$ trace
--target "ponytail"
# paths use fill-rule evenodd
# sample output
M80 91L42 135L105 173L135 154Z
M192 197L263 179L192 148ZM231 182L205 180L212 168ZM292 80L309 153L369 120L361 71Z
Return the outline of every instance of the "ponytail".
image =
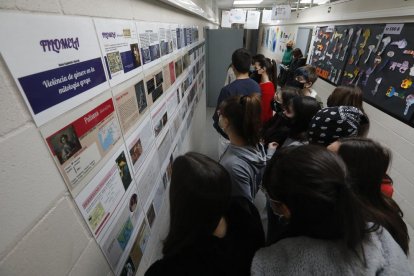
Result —
M247 144L251 146L256 146L259 142L259 133L261 126L261 122L260 118L261 114L261 102L259 94L253 94L246 96L238 96L232 97L224 101L220 106L220 114L229 120L231 126L233 131L239 136L244 139Z
M239 99L242 106L243 114L243 137L249 145L256 145L259 141L259 136L258 136L260 129L261 119L260 121L261 111L261 102L259 96L256 94L249 96L243 96Z
M276 90L277 84L277 65L276 61L272 59L271 62L271 75L269 75L269 77L275 88Z

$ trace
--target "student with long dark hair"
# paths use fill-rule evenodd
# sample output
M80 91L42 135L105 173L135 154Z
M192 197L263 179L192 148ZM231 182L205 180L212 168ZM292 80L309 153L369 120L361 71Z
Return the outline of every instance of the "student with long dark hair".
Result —
M383 179L388 169L391 158L391 152L379 144L370 139L357 137L342 139L327 147L341 156L348 168L350 181L353 189L366 206L371 212L371 220L381 225L386 228L407 255L409 250L409 238L406 225L402 219L403 213L396 202L383 194L381 190Z
M230 144L220 160L220 164L224 166L230 175L232 183L232 196L242 196L253 202L259 186L266 163L266 155L263 147L259 142L259 133L261 126L260 118L261 112L261 102L259 96L255 95L243 96L233 97L223 102L219 110L220 111L219 124L221 129L229 136Z
M289 111L289 104L292 98L299 97L300 90L298 88L288 87L284 87L275 94L273 109L276 112L272 118L268 122L263 125L261 132L261 137L264 143L264 145L268 145L270 143L275 142L280 145L284 143L288 136L289 132L289 118L286 117L284 113L286 110Z
M303 97L296 97L292 99L289 104L289 108L285 112L285 116L291 119L289 132L288 137L282 145L282 147L299 145L308 144L307 132L308 128L310 122L314 116L321 108L319 102L315 98L308 96Z
M364 207L359 202L346 181L346 167L340 157L320 146L307 145L296 147L288 147L276 152L266 169L263 179L263 184L274 213L284 218L288 226L284 238L271 246L260 250L255 255L251 269L252 275L408 275L412 275L413 271L409 264L407 257L386 229L368 221L363 213Z
M259 66L257 69L257 73L261 76L261 80L259 84L261 91L261 104L262 102L261 109L262 107L261 115L261 119L262 123L265 123L272 118L273 114L272 107L271 109L271 104L274 98L276 89L274 88L277 86L276 82L277 74L277 70L276 61L265 58L257 61Z
M170 228L163 246L163 258L152 265L145 274L146 276L163 275L249 275L250 264L255 251L264 244L264 236L258 212L249 212L255 209L246 211L240 202L231 198L231 187L229 175L223 167L213 160L203 155L195 153L188 153L179 157L173 162L172 175L169 195L170 203Z

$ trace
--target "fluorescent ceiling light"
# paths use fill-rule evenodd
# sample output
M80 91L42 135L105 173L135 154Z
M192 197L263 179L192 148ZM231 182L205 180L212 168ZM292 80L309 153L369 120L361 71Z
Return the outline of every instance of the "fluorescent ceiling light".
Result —
M329 0L313 0L313 4L319 4L317 5L325 4L329 2ZM303 4L310 4L311 2L311 0L301 0L300 3Z
M193 2L190 0L168 0L168 1L181 7L185 9L201 15L205 13L205 11Z
M233 3L233 5L248 5L259 4L264 0L235 0Z

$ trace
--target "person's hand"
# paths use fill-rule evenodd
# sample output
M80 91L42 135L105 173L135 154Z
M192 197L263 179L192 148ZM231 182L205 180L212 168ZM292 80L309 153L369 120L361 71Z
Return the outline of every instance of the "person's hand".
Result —
M279 144L276 142L272 142L268 144L268 149L275 150L279 147Z

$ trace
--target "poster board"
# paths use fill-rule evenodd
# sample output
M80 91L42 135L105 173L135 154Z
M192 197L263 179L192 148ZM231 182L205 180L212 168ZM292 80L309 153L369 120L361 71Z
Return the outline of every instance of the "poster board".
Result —
M0 45L0 51L37 126L40 126L108 89L109 87L92 19L83 17L59 16L50 15L46 17L41 15L0 12L0 34L3 39Z
M414 30L414 23L407 23L405 24L372 24L337 26L330 26L332 30L354 29L354 35L349 44L346 44L349 52L343 63L332 63L330 70L318 70L319 76L335 85L339 84L346 85L358 85L363 91L364 101L370 104L384 112L409 125L414 127L414 89L413 85L414 75L414 41L410 35ZM313 65L321 67L319 61L320 57L330 55L329 48L327 52L317 53L319 43L325 43L315 41L311 61ZM323 36L327 27L318 29L318 37ZM333 79L333 73L337 70L337 77Z
M130 20L119 20L95 18L94 22L100 46L107 70L110 84L113 87L122 82L142 72L142 64L138 41L138 37L134 21Z

